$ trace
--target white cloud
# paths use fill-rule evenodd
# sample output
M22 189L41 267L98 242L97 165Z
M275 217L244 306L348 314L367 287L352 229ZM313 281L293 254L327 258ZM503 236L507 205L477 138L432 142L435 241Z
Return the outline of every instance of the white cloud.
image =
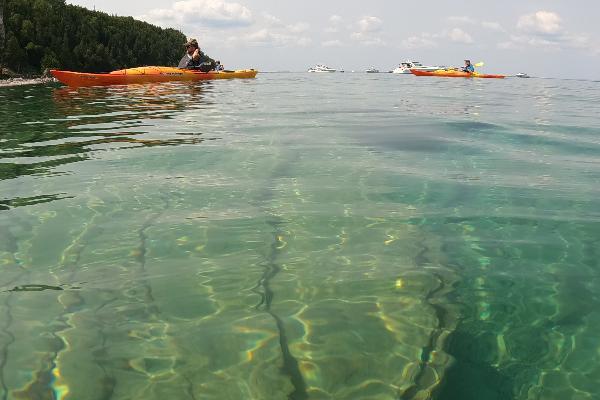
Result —
M437 46L435 39L431 34L426 33L416 36L412 36L406 39L401 42L401 47L407 49L431 48Z
M477 24L477 21L467 16L451 16L446 19L451 23L456 24L458 23L467 24Z
M560 33L563 29L561 25L561 19L559 15L553 12L545 11L538 11L535 13L521 16L518 21L517 26L520 30L527 32L538 34L555 34Z
M547 51L558 51L566 49L586 50L586 52L591 52L595 54L600 54L600 47L589 36L581 34L571 34L566 32L556 36L528 35L512 35L509 41L502 42L498 44L498 48L506 50L524 50L531 47Z
M498 48L506 50L522 50L533 47L547 51L560 51L566 49L578 49L597 54L600 52L600 48L592 38L585 34L575 34L567 31L562 25L562 19L557 13L546 11L537 11L539 12L520 16L517 23L517 27L520 32L519 34L511 35L510 40L499 43Z
M600 50L600 46L598 46L597 41L593 41L589 36L582 34L575 34L565 33L562 37L563 42L566 42L571 48L588 49L597 54Z
M287 26L287 28L290 32L295 33L301 33L305 32L309 30L310 26L308 23L302 22L298 22L298 23L290 25Z
M338 15L332 15L329 19L329 23L332 25L323 30L327 33L336 33L340 31L340 25L343 21L342 17Z
M350 35L350 38L364 45L371 46L385 46L386 44L384 40L377 36L376 36L369 32L355 32Z
M227 2L223 0L186 0L174 2L170 8L152 9L145 15L141 16L142 19L164 26L183 27L191 27L202 25L205 27L237 27L248 26L253 23L253 17L251 11L241 4L233 2Z
M481 22L482 27L483 27L490 30L495 31L501 32L505 32L505 30L501 24L497 22L486 21L482 21L484 22Z
M272 30L267 28L264 28L257 31L247 33L241 36L232 36L228 38L228 43L231 45L241 44L245 46L264 47L306 47L312 43L312 39L304 36L300 36L284 32Z
M310 26L307 22L300 22L290 23L268 13L262 13L254 22L252 26L246 29L238 29L233 35L231 31L219 30L213 30L208 32L203 36L207 42L209 37L214 44L220 46L225 45L229 47L307 47L313 42L308 33Z
M521 37L519 41L533 47L545 48L547 50L560 50L560 43L554 40L549 40L544 38L536 37Z
M337 15L333 15L329 18L329 22L332 24L338 24L342 22L343 20L343 18L341 16Z
M343 43L339 40L332 40L328 41L325 41L321 43L322 47L342 47L343 45Z
M263 43L267 44L273 40L273 34L267 29L265 28L258 31L246 35L246 37L249 43L251 43L258 44Z
M301 38L296 38L295 43L298 46L303 47L307 47L312 44L312 39L307 37L299 37Z
M478 26L482 27L486 29L500 32L504 32L505 30L500 23L496 22L488 21L480 21L471 17L467 16L451 16L446 18L447 21L453 24L460 25L467 25Z
M380 31L382 26L383 22L380 18L373 16L366 16L359 20L358 23L359 31L364 33L367 32L375 32Z
M402 41L400 47L406 49L432 48L437 47L439 43L444 43L450 40L457 43L470 44L474 42L472 36L460 28L454 28L449 31L443 31L439 33L422 33L419 35L413 35Z
M281 19L268 13L264 13L263 16L264 20L264 26L268 27L273 31L277 30L295 34L307 32L310 28L309 24L305 22L299 22L292 24L288 24L284 23ZM259 25L263 25L263 24L259 23Z
M523 48L519 46L514 42L512 41L504 41L499 43L498 42L497 46L499 49L506 50L517 50Z
M350 38L364 45L373 46L383 46L386 44L384 40L379 37L378 34L382 28L383 22L380 18L373 16L365 16L359 20L356 24L358 31L351 33Z
M285 25L281 19L277 17L267 13L263 13L263 17L265 21L267 26L277 27L281 27Z
M459 28L454 28L447 33L447 37L454 42L468 44L473 43L473 39L472 39L471 35Z

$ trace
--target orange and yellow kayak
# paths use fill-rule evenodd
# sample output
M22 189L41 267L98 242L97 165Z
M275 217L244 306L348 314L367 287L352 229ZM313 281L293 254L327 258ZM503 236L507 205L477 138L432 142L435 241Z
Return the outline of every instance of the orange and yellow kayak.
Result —
M61 82L69 86L91 86L135 84L155 82L184 81L193 81L243 78L241 79L256 78L258 71L251 69L247 70L202 72L194 70L185 70L172 67L152 66L147 66L114 71L109 73L85 73L57 70L50 70L51 74Z
M410 69L411 73L416 76L425 76L448 77L471 78L492 78L501 79L505 78L505 75L481 74L476 72L470 73L454 70L444 70L444 69L433 71L425 71L417 69Z

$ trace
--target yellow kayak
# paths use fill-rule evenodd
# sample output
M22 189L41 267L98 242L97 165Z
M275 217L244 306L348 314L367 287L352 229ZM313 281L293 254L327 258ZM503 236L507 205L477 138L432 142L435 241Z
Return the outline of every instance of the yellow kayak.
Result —
M255 78L258 72L254 69L230 71L217 71L203 72L195 70L188 70L171 67L153 66L147 66L114 71L109 73L85 73L57 70L50 70L51 74L61 82L69 86L85 86L116 85L135 84L155 82L184 81L194 81L224 79L242 79Z
M484 78L501 79L505 78L505 75L481 74L476 72L470 73L461 71L451 70L447 70L425 71L417 69L410 69L411 73L416 76L427 76L448 77L471 78Z

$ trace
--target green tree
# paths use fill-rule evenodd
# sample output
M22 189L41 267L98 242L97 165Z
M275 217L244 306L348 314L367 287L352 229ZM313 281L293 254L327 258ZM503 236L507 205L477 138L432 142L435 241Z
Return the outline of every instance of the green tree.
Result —
M56 55L53 51L49 50L44 56L41 61L41 70L44 71L48 69L56 69L61 68L61 65Z
M0 0L0 75L4 67L4 64L6 40L5 29L4 18L5 0Z
M60 66L62 68L80 71L98 72L142 65L175 65L180 57L185 36L179 31L171 29L165 29L128 17L111 16L105 13L88 10L82 7L65 4L65 0L0 0L0 63L4 62L7 66L20 72L39 72L47 68ZM2 37L2 24L6 35Z
M9 32L7 36L5 53L5 57L6 65L12 69L16 70L17 72L21 72L26 64L26 60L27 56L25 51L18 41L16 37Z

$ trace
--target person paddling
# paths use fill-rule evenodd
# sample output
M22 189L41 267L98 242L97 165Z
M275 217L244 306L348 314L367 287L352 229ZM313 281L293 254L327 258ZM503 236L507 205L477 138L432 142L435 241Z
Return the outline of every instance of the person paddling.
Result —
M467 73L471 73L471 74L475 72L474 66L471 64L470 60L463 60L465 61L465 65L462 69L462 71Z
M198 43L196 39L191 39L185 44L186 50L186 54L183 56L178 65L178 68L183 69L197 69L203 72L208 72L215 69L216 65L215 61L202 52L199 47Z

